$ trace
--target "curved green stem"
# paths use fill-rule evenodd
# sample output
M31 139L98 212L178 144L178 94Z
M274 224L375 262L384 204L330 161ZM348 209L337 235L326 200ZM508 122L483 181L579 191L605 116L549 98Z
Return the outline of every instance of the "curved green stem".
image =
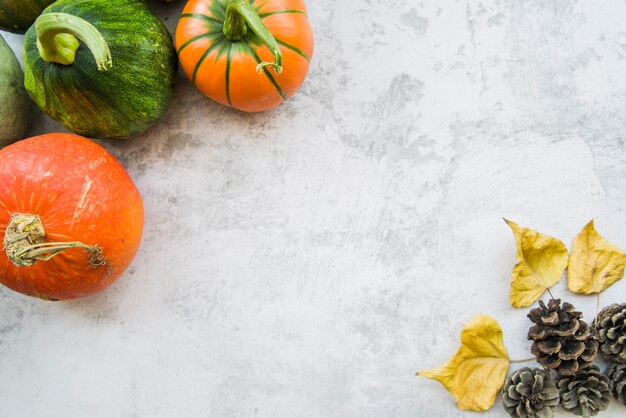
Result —
M47 13L39 16L34 24L37 38L37 47L43 60L64 65L71 65L75 60L75 53L79 46L77 38L84 42L93 55L99 70L104 71L112 67L112 59L108 44L102 35L92 24L81 18L65 13Z
M68 242L44 242L45 232L41 219L37 215L23 214L12 214L6 229L3 243L6 254L12 263L18 267L32 266L37 261L47 261L64 251L69 249L78 248L84 249L88 254L88 262L91 267L95 268L108 265L106 259L102 254L102 249L96 245L88 245L78 241Z
M223 29L224 36L230 41L235 42L242 40L248 32L248 27L257 36L262 43L268 47L274 57L274 62L262 62L257 65L256 69L259 74L262 73L264 67L268 66L273 67L276 74L279 75L282 71L282 53L275 38L262 21L259 15L253 6L246 0L229 0L226 9L226 14Z

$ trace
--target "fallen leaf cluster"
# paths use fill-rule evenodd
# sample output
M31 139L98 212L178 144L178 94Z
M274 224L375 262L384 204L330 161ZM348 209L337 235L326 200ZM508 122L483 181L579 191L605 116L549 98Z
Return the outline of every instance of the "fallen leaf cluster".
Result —
M589 222L575 238L569 253L565 244L558 239L524 227L505 219L514 234L517 262L512 271L509 303L516 308L528 307L538 301L547 290L551 297L547 305L543 301L527 315L532 322L527 339L533 340L532 353L543 368L523 368L507 377L510 362L503 340L502 329L495 319L483 314L478 315L464 326L461 333L461 348L442 366L419 372L416 375L439 381L456 400L460 410L485 411L492 407L498 394L502 395L503 407L513 418L552 418L557 404L573 414L585 417L593 416L608 407L611 395L623 406L626 389L626 304L614 304L603 309L592 323L587 323L571 304L553 298L549 288L558 282L566 271L569 291L583 294L599 294L624 276L626 254L603 238L595 229L593 221ZM612 363L604 375L593 362L599 351Z

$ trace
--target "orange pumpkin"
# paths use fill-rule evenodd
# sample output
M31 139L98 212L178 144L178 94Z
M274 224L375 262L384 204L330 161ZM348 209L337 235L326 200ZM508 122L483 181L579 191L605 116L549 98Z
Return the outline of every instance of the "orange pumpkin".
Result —
M143 227L143 208L140 194L126 171L114 157L102 147L90 140L73 134L58 133L33 137L16 143L0 150L0 237L3 237L4 249L0 254L0 282L15 291L48 300L70 299L89 295L105 288L115 281L131 262L139 246Z
M305 79L313 52L313 35L307 16L304 1L300 0L190 0L185 6L176 31L175 41L182 69L190 80L207 96L218 103L248 112L256 112L270 109L278 105L297 91Z

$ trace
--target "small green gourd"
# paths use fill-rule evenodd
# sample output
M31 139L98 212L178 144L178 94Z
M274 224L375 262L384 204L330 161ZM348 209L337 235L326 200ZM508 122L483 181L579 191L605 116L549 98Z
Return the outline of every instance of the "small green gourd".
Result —
M58 0L41 14L25 36L23 57L26 89L38 106L53 119L75 133L88 137L123 138L141 133L159 121L165 112L173 92L177 60L170 33L159 19L154 16L143 0Z
M0 38L0 148L1 148L15 141L23 138L27 126L29 111L29 100L23 85L23 74L18 61L14 53L1 35Z

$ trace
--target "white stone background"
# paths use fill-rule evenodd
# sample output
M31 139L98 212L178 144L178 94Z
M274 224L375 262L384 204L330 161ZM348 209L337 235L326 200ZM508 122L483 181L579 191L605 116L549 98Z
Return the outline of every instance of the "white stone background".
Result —
M212 104L179 73L175 97L163 123L133 140L102 142L125 165L143 195L147 219L141 248L129 271L107 291L82 300L48 303L0 290L0 417L463 417L479 415L457 410L452 397L436 382L413 376L416 371L441 364L456 351L461 327L479 312L499 319L511 358L528 358L527 311L509 307L510 272L515 262L514 240L502 216L562 239L568 245L587 221L595 218L597 229L614 244L626 248L626 28L625 1L526 0L438 1L381 0L357 1L316 0L307 2L317 47L308 78L298 94L274 111L249 116ZM591 321L596 299L569 294L562 280L553 293L575 304ZM166 6L151 2L173 32L183 3ZM619 282L602 295L602 303L624 302L626 282ZM39 115L30 135L63 129ZM484 417L506 417L499 400ZM2 33L18 53L23 37ZM615 401L603 417L625 416Z

